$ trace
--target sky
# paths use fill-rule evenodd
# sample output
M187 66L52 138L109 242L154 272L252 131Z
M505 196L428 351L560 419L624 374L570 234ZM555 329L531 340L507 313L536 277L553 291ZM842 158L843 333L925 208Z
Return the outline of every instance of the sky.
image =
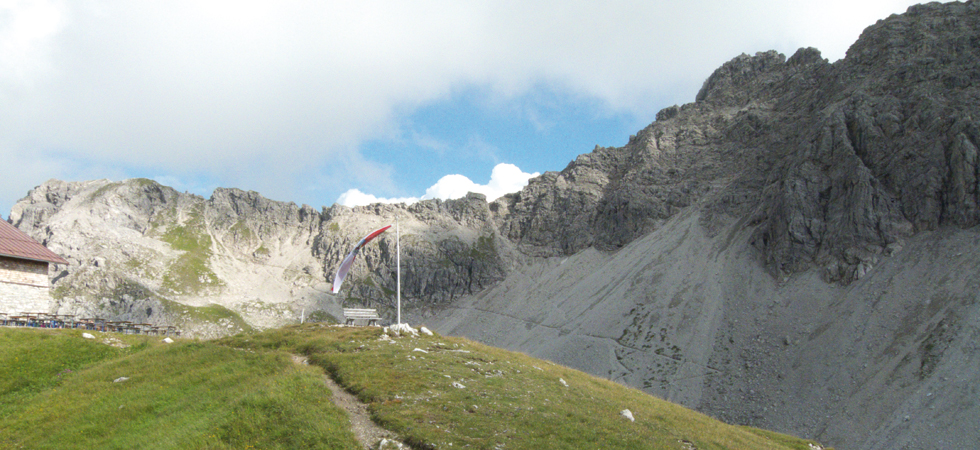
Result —
M520 189L532 175L561 170L578 155L599 146L622 146L667 106L692 102L703 81L720 65L738 55L775 49L789 56L800 47L816 47L831 61L839 60L864 28L915 3L907 0L829 0L821 2L788 0L592 1L352 1L0 0L0 215L7 219L12 205L34 187L51 178L73 181L143 177L208 198L216 186L257 191L268 198L313 206L460 197L468 191L485 193L489 199Z

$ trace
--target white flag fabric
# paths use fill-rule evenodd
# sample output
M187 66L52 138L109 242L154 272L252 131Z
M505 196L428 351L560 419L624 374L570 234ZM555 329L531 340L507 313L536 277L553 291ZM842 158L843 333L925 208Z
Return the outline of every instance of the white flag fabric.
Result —
M362 247L392 226L388 225L373 232L363 238L347 256L342 262L336 274L333 284L332 292L335 294L339 292L343 281L350 269L357 255Z

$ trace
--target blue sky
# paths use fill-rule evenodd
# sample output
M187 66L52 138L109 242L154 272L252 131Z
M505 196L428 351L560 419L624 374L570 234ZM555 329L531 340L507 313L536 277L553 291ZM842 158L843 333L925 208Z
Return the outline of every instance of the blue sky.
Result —
M532 174L564 168L574 157L600 146L621 146L663 107L690 102L711 71L736 55L774 49L789 54L804 46L817 47L829 60L838 60L865 27L914 3L900 0L801 2L696 0L687 2L649 1L420 1L408 2L252 1L218 2L171 0L118 1L0 0L0 212L6 219L13 204L35 186L51 178L70 180L147 178L207 197L216 186L254 190L277 200L327 207L354 189L370 198L391 199L463 195L462 189L499 191L518 188Z
M496 102L490 99L493 94L477 88L454 94L451 100L423 106L402 118L402 131L397 136L365 141L360 151L368 160L385 161L393 167L392 180L396 186L412 186L409 190L398 191L401 195L414 196L423 195L425 189L447 174L460 174L479 184L487 184L492 168L501 163L512 164L531 174L561 169L579 154L592 150L595 145L623 146L631 134L649 123L628 112L611 110L592 98L577 97L538 86L520 97ZM352 187L369 193L374 187L369 183Z

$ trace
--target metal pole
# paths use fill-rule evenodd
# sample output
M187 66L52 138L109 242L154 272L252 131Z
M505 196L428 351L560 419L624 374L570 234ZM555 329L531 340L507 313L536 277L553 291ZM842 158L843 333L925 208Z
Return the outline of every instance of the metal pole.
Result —
M396 262L397 267L396 269L397 273L396 277L397 281L397 319L399 326L401 323L401 314L400 299L401 297L400 292L401 288L400 273L400 232L399 228L398 219L396 215Z

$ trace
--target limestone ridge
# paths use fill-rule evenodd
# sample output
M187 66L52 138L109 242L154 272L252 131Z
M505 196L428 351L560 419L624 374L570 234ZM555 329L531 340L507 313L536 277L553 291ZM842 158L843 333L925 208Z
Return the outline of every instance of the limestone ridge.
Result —
M179 323L204 335L219 335L247 328L272 326L297 320L302 311L323 311L338 317L341 303L392 308L394 284L394 235L385 235L378 244L365 249L343 296L330 296L328 282L345 253L367 232L400 217L403 234L403 290L407 307L422 297L433 303L447 302L462 295L471 294L502 278L505 272L499 253L500 241L493 230L485 197L474 195L455 201L427 201L409 207L377 205L354 209L337 205L318 211L310 207L269 200L254 192L219 188L208 199L180 192L147 179L134 179L116 183L106 180L83 182L50 181L38 186L12 208L11 222L67 256L72 264L55 276L53 293L60 302L60 311L131 320ZM223 329L212 329L208 319L224 318Z
M502 279L505 274L505 261L500 255L506 251L507 244L499 238L492 222L485 195L471 194L463 198L446 201L432 200L419 202L411 205L374 205L350 208L336 205L329 209L326 224L327 232L322 233L312 252L330 267L327 273L332 277L334 268L359 239L371 229L392 223L398 217L402 235L402 301L419 308L447 302L467 294L473 294ZM384 306L391 307L395 296L395 242L394 229L378 238L378 245L366 246L359 255L367 269L347 275L356 282L349 296L362 300L383 302ZM338 227L358 230L357 235L340 240L330 233ZM372 224L366 229L364 223Z
M501 231L527 253L539 255L572 254L590 246L615 250L652 229L684 208L697 204L716 220L752 217L753 241L774 273L798 273L815 266L821 268L829 281L851 282L866 273L883 254L896 250L910 234L948 224L966 228L978 224L977 145L980 141L977 80L980 76L977 2L917 6L868 28L843 60L831 65L814 49L801 49L788 59L773 51L737 57L714 72L705 82L694 103L662 110L653 124L636 134L624 148L600 148L579 157L560 173L545 173L521 192L497 202L506 215Z
M909 234L948 225L967 227L977 225L977 149L980 102L980 43L978 5L974 2L960 4L920 6L868 28L841 63L807 77L816 82L814 99L794 99L791 92L777 101L777 110L797 112L813 109L815 114L787 115L789 126L800 127L813 124L798 144L787 147L774 172L776 182L768 185L758 220L763 222L756 235L758 246L765 254L768 262L786 271L800 271L811 261L824 268L832 279L852 280L865 274L882 253L898 247Z

